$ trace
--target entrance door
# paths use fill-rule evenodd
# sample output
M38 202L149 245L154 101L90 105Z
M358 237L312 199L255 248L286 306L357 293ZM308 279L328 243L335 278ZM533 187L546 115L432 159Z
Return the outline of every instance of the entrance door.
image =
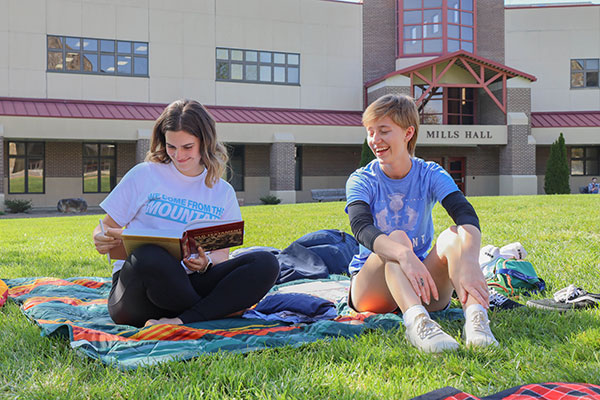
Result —
M460 190L465 194L465 183L466 161L466 157L448 157L448 172L454 180Z

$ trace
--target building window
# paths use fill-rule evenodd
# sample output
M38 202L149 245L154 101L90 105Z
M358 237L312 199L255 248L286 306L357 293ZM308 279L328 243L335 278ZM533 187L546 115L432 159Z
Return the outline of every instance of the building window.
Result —
M245 171L244 167L245 151L245 145L229 145L229 163L228 167L226 171L226 180L231 184L235 191L244 191L244 179Z
M571 162L571 175L600 175L599 163L600 147L598 146L589 146L587 147L574 147L570 148Z
M400 11L398 15L398 53L402 56L438 55L463 50L474 53L475 43L476 11L475 13L476 0L398 0L398 7Z
M100 39L47 35L47 71L52 72L130 76L148 77L148 42L125 41L108 39Z
M302 190L302 156L303 150L302 146L295 146L295 190L298 191Z
M14 194L37 193L43 194L45 191L45 170L44 166L45 152L45 146L43 142L16 142L8 141L8 148L9 152L8 161L9 172L8 181L9 194Z
M473 125L477 123L475 102L476 92L473 88L447 87L438 87L433 89L423 100L419 110L421 118L420 123L427 125L439 125L443 124L456 125ZM426 91L429 85L414 85L414 98L417 99Z
M116 185L116 145L104 143L83 143L83 193L109 193Z
M261 83L287 85L300 85L300 54L296 53L288 53L257 50L250 50L223 48L216 48L216 79L219 81L228 81L252 83Z
M444 123L444 110L443 103L444 99L443 94L443 88L439 87L433 89L427 97L423 100L422 105L419 109L421 119L420 123L427 125L439 125ZM415 99L419 99L423 92L427 90L428 85L414 85Z
M475 95L475 90L472 88L446 88L445 90L447 94L446 99L446 124L457 125L473 125L475 122L475 103L474 99Z
M590 87L599 88L599 59L571 59L571 88L585 88Z

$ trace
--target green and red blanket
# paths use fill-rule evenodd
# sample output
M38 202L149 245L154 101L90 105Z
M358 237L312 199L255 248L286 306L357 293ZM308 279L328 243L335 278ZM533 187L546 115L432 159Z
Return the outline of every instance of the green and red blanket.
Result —
M326 320L308 324L289 324L259 319L232 318L196 323L184 326L178 325L158 325L142 328L115 324L109 316L106 303L111 286L110 278L82 277L63 279L46 277L6 279L9 298L20 304L23 313L41 327L42 336L60 335L68 338L72 348L92 358L126 369L172 360L186 360L204 354L222 351L245 352L280 346L296 346L322 339L330 339L338 337L354 337L372 329L396 329L401 323L401 318L393 314L378 315L353 313L339 316L333 320ZM336 285L335 281L348 285L347 278L327 280L319 280L316 289L328 283L337 286L338 292L343 292L345 285ZM298 282L298 292L306 292L307 282ZM286 284L284 291L293 291L293 285ZM327 293L332 293L330 286Z

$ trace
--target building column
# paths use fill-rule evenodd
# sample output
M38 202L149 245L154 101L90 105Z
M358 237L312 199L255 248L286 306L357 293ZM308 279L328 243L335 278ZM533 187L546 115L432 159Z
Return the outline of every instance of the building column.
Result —
M295 139L292 134L282 133L276 133L273 137L273 141L270 151L270 194L280 199L282 203L296 203L295 178Z
M5 173L4 168L5 163L4 154L4 143L3 130L3 126L4 125L0 124L0 211L5 211L5 206L4 202L5 200L4 177Z
M531 82L522 78L512 78L507 83L507 145L500 149L499 156L499 195L530 195L537 194L536 155L536 149L535 140L531 134L530 116L531 112Z
M150 140L152 133L152 131L148 129L138 129L138 138L136 144L136 153L135 160L136 164L143 162L146 156L146 155L150 148Z

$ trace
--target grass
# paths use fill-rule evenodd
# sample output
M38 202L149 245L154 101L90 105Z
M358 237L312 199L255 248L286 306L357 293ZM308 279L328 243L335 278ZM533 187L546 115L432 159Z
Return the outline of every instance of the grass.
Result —
M208 399L320 399L325 398L406 399L449 385L479 396L485 396L520 384L553 381L600 383L600 310L589 310L562 315L529 308L493 313L491 317L494 332L502 345L497 349L469 350L462 348L453 354L433 355L424 354L409 346L403 336L404 328L389 332L372 332L353 340L322 341L297 348L270 349L243 355L225 353L201 357L187 362L175 362L124 372L76 355L64 339L40 337L38 328L23 316L16 305L9 303L0 312L0 393L2 398L55 398L59 399L100 398L140 398L177 399L201 397ZM480 217L483 230L483 244L502 245L519 240L529 253L528 258L548 284L548 294L573 282L593 292L600 292L598 245L600 241L600 215L596 196L563 195L558 196L481 197L471 199ZM94 252L90 234L97 222L98 216L30 219L0 219L0 278L31 276L110 276L106 258ZM329 203L242 207L246 225L245 246L262 245L283 248L301 235L321 228L335 228L350 231L342 202ZM433 210L437 233L451 222L439 206ZM458 338L462 327L460 322L442 322L443 328Z

